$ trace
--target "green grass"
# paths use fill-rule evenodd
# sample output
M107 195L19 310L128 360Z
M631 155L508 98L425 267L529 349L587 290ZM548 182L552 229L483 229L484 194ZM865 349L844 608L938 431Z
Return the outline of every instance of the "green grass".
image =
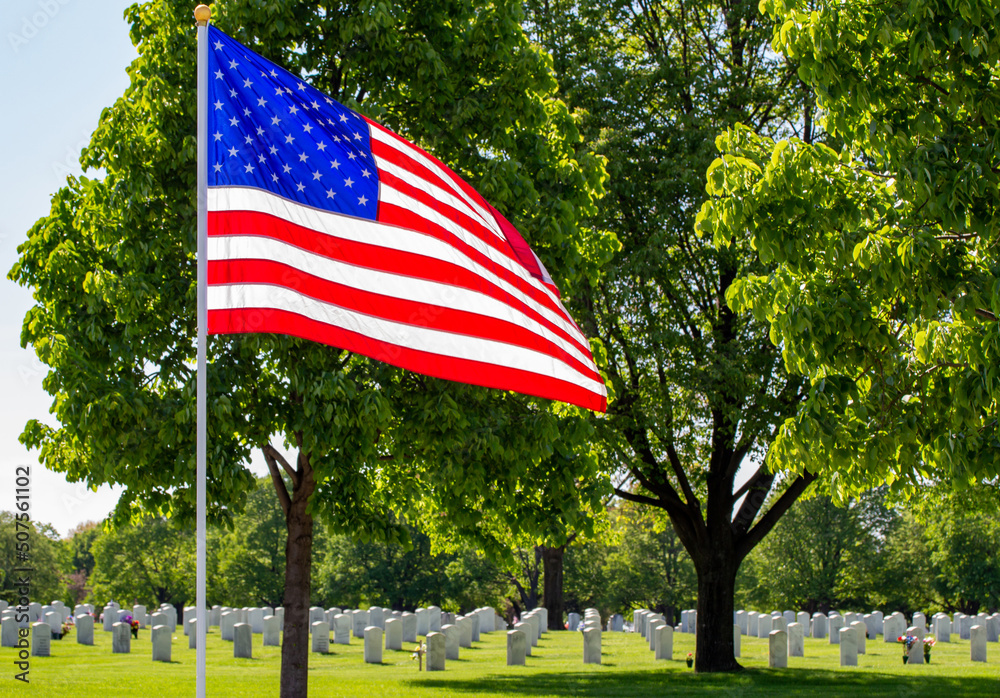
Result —
M806 639L806 658L790 658L788 670L767 669L767 640L744 638L741 662L748 671L725 675L696 675L682 660L694 648L693 636L675 634L675 661L655 661L644 640L635 634L605 633L601 666L582 664L582 639L579 633L552 632L545 634L525 667L506 667L504 633L485 633L473 649L462 649L460 661L447 662L446 672L419 673L409 651L384 653L382 666L364 664L362 642L353 638L350 646L333 645L331 655L310 655L310 694L314 696L373 696L439 698L443 696L613 696L647 698L655 696L703 694L740 698L747 696L975 696L1000 696L1000 643L988 644L988 664L970 662L968 641L936 645L931 665L902 666L900 645L871 641L857 668L839 668L839 648L823 640ZM0 696L33 694L76 697L126 695L135 698L162 698L193 695L196 655L181 632L175 633L171 663L152 662L148 630L142 630L129 655L112 655L110 634L96 629L94 646L77 645L73 632L65 640L52 642L52 657L31 659L30 686L13 681L15 649L0 649ZM232 644L221 640L216 627L208 638L208 696L265 696L277 694L280 664L279 648L262 648L260 635L254 635L254 660L232 658Z

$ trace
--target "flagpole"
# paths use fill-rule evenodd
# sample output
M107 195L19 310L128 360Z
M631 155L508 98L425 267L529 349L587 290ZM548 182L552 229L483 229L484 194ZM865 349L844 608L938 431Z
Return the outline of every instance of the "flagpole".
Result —
M207 338L207 234L208 127L207 123L208 89L208 26L211 16L210 8L199 4L194 11L197 27L197 383L196 394L197 412L196 499L197 515L196 574L196 634L197 669L196 690L197 698L206 698L206 640L207 636L206 563L206 526L207 428L206 392Z

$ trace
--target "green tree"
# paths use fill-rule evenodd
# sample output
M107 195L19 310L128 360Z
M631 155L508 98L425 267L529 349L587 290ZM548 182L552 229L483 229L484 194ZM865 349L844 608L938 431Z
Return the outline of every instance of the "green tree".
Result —
M729 289L728 303L769 324L773 345L781 347L787 370L809 377L812 387L800 412L784 426L772 454L774 466L831 474L834 495L842 499L876 482L902 489L923 487L929 479L964 484L1000 476L997 406L1000 295L997 291L998 185L996 121L1000 105L995 69L1000 56L999 8L992 2L951 3L923 0L902 4L856 2L818 7L795 0L766 0L760 6L777 21L773 47L799 64L798 75L815 90L826 129L845 144L840 150L795 139L772 140L752 125L731 130L717 141L720 153L707 178L712 198L701 211L699 227L723 246L748 238L763 261L777 265L769 274L748 274Z
M28 601L46 604L51 600L64 600L66 588L63 572L65 553L57 531L49 524L31 521L19 521L16 517L19 512L0 511L0 598L15 606L20 603L22 582L26 574L15 570L26 566L30 567ZM23 552L27 554L26 559L18 556Z
M193 604L195 596L195 544L193 530L182 527L162 517L145 517L138 521L113 528L97 539L92 550L95 562L92 576L93 594L100 607L113 600L126 607L134 603L142 603L153 609L164 603L180 607Z
M80 524L72 530L63 542L66 560L66 593L64 602L72 608L77 604L83 602L91 593L90 579L95 563L93 555L93 547L96 541L102 534L101 524L91 521Z
M125 487L115 515L120 522L140 508L189 521L194 509L195 193L195 32L188 4L156 0L127 10L138 55L129 70L131 82L123 97L105 111L80 164L104 172L103 179L73 178L53 197L51 212L31 229L9 278L32 288L36 304L26 315L21 337L51 369L45 381L58 427L30 420L21 438L48 467L93 485L112 481ZM494 510L515 533L536 524L519 506L520 479L544 462L558 473L547 482L555 507L572 507L574 457L565 457L588 431L574 409L550 409L548 402L421 377L342 351L281 335L213 337L208 346L209 501L213 518L224 518L242 510L255 481L246 466L252 448L263 452L286 525L282 696L307 694L308 624L314 518L321 517L331 534L348 532L363 539L406 540L405 518L419 516L426 500L466 528ZM346 104L418 142L483 192L523 232L563 290L594 274L614 246L613 236L581 226L601 191L603 165L582 147L574 115L557 99L548 61L524 36L518 3L356 2L329 8L305 2L261 3L230 0L213 4L216 25ZM287 461L271 440L281 439L296 455Z
M794 132L810 141L814 134L812 94L797 81L795 67L768 49L772 24L758 13L756 2L585 0L529 3L532 32L551 53L567 103L588 113L584 133L608 159L608 195L602 199L594 227L613 231L622 245L600 281L577 285L568 299L586 331L600 340L613 399L606 419L595 421L607 470L614 472L618 497L666 512L698 575L697 672L736 670L731 631L736 574L741 562L815 477L811 472L783 479L763 463L777 429L801 400L806 383L784 372L779 349L767 340L767 325L753 318L735 314L723 300L736 278L767 271L749 244L718 248L695 231L695 217L705 197L705 173L716 154L711 144L717 133L740 121L772 135ZM737 472L749 467L747 485L736 488ZM768 496L783 481L781 496Z

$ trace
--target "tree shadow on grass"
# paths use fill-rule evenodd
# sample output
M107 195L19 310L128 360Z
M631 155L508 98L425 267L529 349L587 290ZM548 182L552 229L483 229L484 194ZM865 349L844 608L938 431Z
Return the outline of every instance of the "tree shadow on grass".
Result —
M648 698L652 696L711 695L739 698L754 696L814 696L850 698L880 696L899 698L915 696L1000 696L1000 680L981 677L902 676L869 672L844 672L800 669L778 671L748 670L733 674L697 674L686 671L649 671L602 673L598 671L504 675L494 674L475 679L450 680L436 677L405 682L423 688L437 688L445 695L494 693L516 696L592 696L596 698Z

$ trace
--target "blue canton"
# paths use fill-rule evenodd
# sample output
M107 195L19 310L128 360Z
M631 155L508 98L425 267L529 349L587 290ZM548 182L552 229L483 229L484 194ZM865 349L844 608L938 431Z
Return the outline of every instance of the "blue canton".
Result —
M214 27L209 27L209 186L232 186L255 187L316 208L375 220L378 202L378 173L371 153L368 123L361 117L282 68L251 51Z

